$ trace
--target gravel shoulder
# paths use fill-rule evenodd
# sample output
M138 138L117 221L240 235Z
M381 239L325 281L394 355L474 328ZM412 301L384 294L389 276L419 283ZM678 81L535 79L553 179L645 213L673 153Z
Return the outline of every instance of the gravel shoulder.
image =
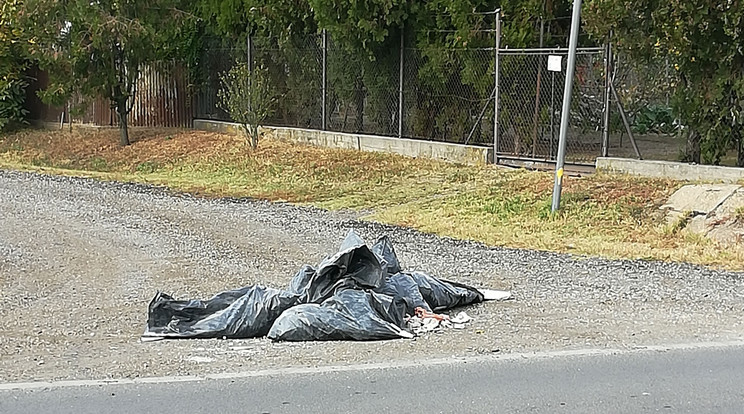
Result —
M354 212L330 212L311 208L249 200L201 199L153 187L0 170L0 382L66 379L90 379L197 374L297 366L313 366L465 356L480 354L609 347L618 348L693 342L739 340L744 337L744 273L718 271L680 263L609 260L516 249L497 248L425 234L413 230L360 221ZM251 284L283 288L303 263L317 264L326 254L334 252L350 228L370 242L383 233L391 238L405 267L478 286L514 291L515 301L479 304L465 309L476 320L464 330L453 330L409 340L371 342L273 343L265 339L139 342L146 320L146 306L158 289L180 298L207 298L221 291Z

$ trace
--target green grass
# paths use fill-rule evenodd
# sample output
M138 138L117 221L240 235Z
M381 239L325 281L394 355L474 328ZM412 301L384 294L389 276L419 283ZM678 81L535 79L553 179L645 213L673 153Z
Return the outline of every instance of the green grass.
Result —
M565 178L561 210L555 215L550 213L552 174L481 166L466 166L386 154L316 148L267 139L254 152L241 138L205 132L148 130L135 131L134 144L124 149L116 145L116 131L62 133L45 131L29 131L0 138L0 164L6 168L27 169L58 174L84 175L106 180L121 180L156 184L209 197L249 197L311 205L328 209L352 209L366 212L365 219L409 227L450 237L480 241L492 245L548 250L611 257L675 260L732 268L744 268L744 250L740 246L726 249L707 239L691 237L684 232L670 230L658 207L683 183L666 180L644 179L599 174L580 178Z
M739 222L744 223L744 206L743 206L736 208L734 211L734 218Z

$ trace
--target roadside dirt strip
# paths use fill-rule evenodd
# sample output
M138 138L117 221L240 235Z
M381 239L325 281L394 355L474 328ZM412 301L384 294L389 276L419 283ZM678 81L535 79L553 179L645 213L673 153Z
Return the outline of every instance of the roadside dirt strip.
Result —
M608 348L618 349L681 343L741 341L744 337L744 273L722 272L685 264L638 261L618 261L533 251L491 247L358 220L355 212L329 212L310 208L248 200L207 200L148 186L0 171L0 382L75 379L95 379L208 374L268 369L425 360L499 353ZM370 242L383 233L391 238L405 267L477 286L514 291L515 301L487 302L464 309L475 320L464 329L429 334L413 340L366 342L273 343L265 339L161 341L141 344L147 304L159 289L181 298L208 298L220 291L257 283L283 289L302 264L317 264L327 252L333 252L351 228Z

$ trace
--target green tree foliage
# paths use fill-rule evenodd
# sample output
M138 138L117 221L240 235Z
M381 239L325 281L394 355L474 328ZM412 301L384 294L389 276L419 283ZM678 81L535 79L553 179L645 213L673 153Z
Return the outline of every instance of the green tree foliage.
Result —
M224 59L226 50L232 50L232 55L227 58L234 63L246 62L247 52L246 48L247 36L251 37L253 44L252 63L264 66L276 93L281 94L283 102L291 102L291 105L278 105L272 116L286 124L301 127L319 126L310 124L310 118L316 118L321 111L321 71L319 46L311 39L317 35L318 29L309 3L305 1L287 0L260 1L256 0L202 0L197 3L196 10L213 37L222 40L217 42L212 41L209 47L220 49ZM215 79L208 68L212 62L205 56L200 64L202 70L201 77L195 77L201 86L211 85Z
M475 51L465 49L494 47L494 10L500 7L503 18L502 44L511 47L538 46L540 16L549 21L553 16L568 14L567 1L519 0L502 1L464 0L400 1L374 0L341 3L324 0L310 0L320 26L327 29L332 36L335 44L357 59L344 59L350 63L345 72L331 74L342 85L339 89L348 93L347 100L366 96L366 112L379 113L381 119L390 119L390 92L395 92L398 82L397 70L400 36L404 32L407 50L404 56L405 64L415 76L407 78L407 90L416 90L415 95L407 94L407 133L418 136L450 138L465 137L472 126L473 118L481 111L483 103L492 93L493 55L485 50ZM565 31L568 20L553 21L552 33L559 35ZM514 74L536 69L527 65L509 67ZM444 91L458 91L455 99L443 99Z
M24 32L17 19L19 4L19 0L4 0L0 7L0 132L26 122L25 117L28 112L24 107L25 95L25 90L28 85L24 72L26 68L26 62L22 55Z
M42 94L42 100L51 103L65 102L74 92L86 97L102 96L109 99L118 116L121 132L120 145L130 144L127 126L127 116L132 108L140 69L145 65L164 58L173 47L172 40L178 32L178 28L189 16L179 10L177 0L152 0L148 1L126 0L70 0L66 1L46 0L25 0L19 9L18 15L30 34L29 56L50 73L51 86Z
M200 16L212 27L213 32L223 36L235 39L245 39L246 32L256 36L263 36L277 38L280 42L288 40L295 36L317 33L317 27L312 9L307 1L287 0L201 0L196 7Z
M557 13L568 14L567 2L535 0L514 0L498 2L477 0L457 1L453 0L415 1L389 0L366 0L350 2L323 0L296 1L290 0L230 0L204 1L199 6L201 15L221 38L233 38L233 45L240 47L245 43L246 32L251 34L256 48L270 51L258 57L260 63L267 62L273 82L285 95L283 102L296 103L318 96L308 90L320 90L319 55L293 53L312 35L326 29L331 40L328 56L329 109L338 108L343 114L341 129L363 131L365 123L378 126L378 133L395 133L397 129L397 97L400 35L406 33L407 90L416 91L416 96L407 95L407 132L418 136L464 136L471 127L473 117L480 111L481 101L489 97L492 87L492 57L487 53L467 53L464 48L493 46L494 33L487 31L493 28L494 15L489 13L501 6L504 16L504 44L513 47L537 45L539 15L549 18ZM286 123L307 127L306 116L280 106L278 115ZM463 111L463 101L446 101L441 98L443 91L457 89L467 96L465 101L468 111ZM561 34L567 21L555 21L552 33ZM320 108L307 102L303 107L317 116ZM302 96L288 96L296 90L302 91ZM299 81L307 90L290 84Z
M229 113L232 118L241 125L252 148L257 148L260 136L259 128L275 109L276 99L276 94L265 67L250 68L247 64L241 63L234 66L227 72L221 75L222 87L218 94L222 108Z
M717 165L728 150L738 144L739 148L744 148L744 67L744 2L737 0L713 2L702 0L676 1L641 0L589 0L583 12L587 29L597 37L604 37L611 29L615 33L614 40L618 48L638 60L667 59L677 72L679 80L674 86L673 108L688 131L686 161L712 163ZM740 150L738 164L744 167L744 155Z

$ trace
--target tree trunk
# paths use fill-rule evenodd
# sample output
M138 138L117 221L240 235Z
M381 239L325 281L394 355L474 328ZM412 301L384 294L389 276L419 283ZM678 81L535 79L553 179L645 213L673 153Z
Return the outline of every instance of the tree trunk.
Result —
M258 124L251 126L252 132L251 137L251 141L250 143L253 150L257 149L259 140L259 133L260 133Z
M737 167L744 167L744 132L740 131L739 130L738 137L738 150L737 163Z
M120 146L126 146L130 145L130 142L128 134L127 115L125 112L121 112L123 108L117 108L117 112L119 117L120 129Z
M250 125L248 124L241 124L242 127L245 134L245 138L248 143L252 146L252 130Z
M688 133L683 161L695 163L700 165L701 159L701 149L700 144L701 138L699 134L694 130L690 129Z
M114 88L112 100L115 104L115 110L119 118L120 138L120 146L126 146L130 145L130 142L128 134L127 115L127 97L123 96L120 86L118 85Z

